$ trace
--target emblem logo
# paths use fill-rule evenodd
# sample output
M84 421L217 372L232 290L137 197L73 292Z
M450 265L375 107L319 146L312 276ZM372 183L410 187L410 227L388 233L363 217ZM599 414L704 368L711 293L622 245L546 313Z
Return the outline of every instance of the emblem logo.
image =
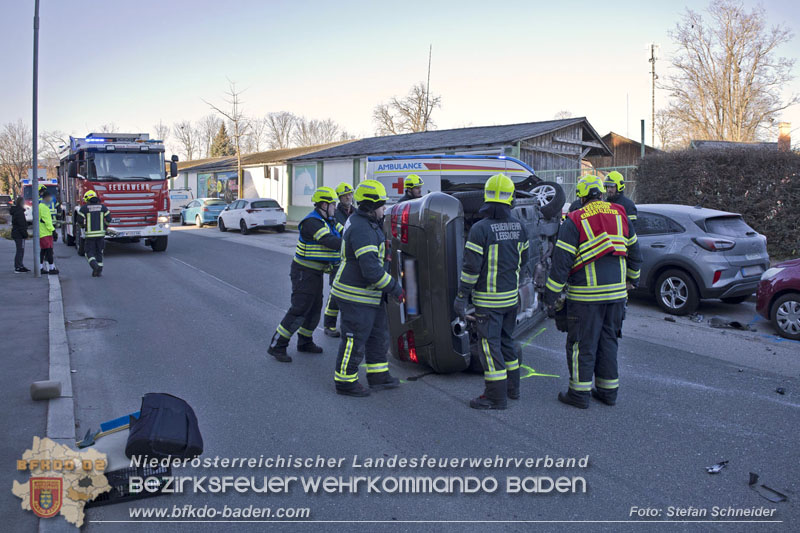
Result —
M32 477L30 480L30 500L31 510L38 516L42 518L49 518L58 514L62 505L63 478Z

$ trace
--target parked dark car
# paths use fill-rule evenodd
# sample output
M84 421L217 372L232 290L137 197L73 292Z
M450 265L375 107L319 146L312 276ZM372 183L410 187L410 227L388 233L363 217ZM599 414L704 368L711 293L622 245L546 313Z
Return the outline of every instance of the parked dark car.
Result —
M667 204L640 204L638 208L637 232L644 261L642 268L639 289L653 294L659 307L665 312L676 315L685 315L695 311L701 299L720 298L723 302L734 304L743 302L756 291L762 274L770 266L766 245L766 238L751 228L739 214L698 207Z
M770 320L777 331L783 337L794 340L800 340L800 259L793 259L779 264L766 270L763 274L758 288L757 295L756 311L762 316Z

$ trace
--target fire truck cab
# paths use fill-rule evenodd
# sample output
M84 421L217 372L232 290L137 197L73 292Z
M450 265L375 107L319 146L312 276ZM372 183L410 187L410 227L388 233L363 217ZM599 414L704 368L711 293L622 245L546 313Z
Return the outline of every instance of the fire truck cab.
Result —
M156 252L166 251L170 229L169 195L164 156L165 147L162 141L149 139L149 134L91 133L84 138L70 138L69 145L63 149L58 169L64 216L62 234L65 244L76 246L79 255L83 255L83 236L78 224L77 211L83 203L83 195L92 189L111 213L111 222L106 238L126 242L138 242L142 240ZM170 177L177 176L177 156L173 155L169 163Z

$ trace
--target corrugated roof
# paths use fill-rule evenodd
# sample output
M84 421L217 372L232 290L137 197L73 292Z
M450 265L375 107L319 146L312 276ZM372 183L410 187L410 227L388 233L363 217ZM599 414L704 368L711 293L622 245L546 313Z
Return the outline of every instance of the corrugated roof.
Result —
M310 154L352 142L351 140L347 140L312 146L274 150L242 155L242 167L282 162L294 157ZM178 171L217 171L235 169L237 165L237 158L233 156L223 156L225 157L208 158L197 160L178 162Z
M462 128L376 137L363 139L315 153L291 158L290 162L310 159L341 158L380 154L391 154L426 151L442 151L450 149L466 147L478 147L512 143L539 136L581 122L594 138L606 150L600 149L601 155L611 155L611 152L588 122L585 117L506 125Z

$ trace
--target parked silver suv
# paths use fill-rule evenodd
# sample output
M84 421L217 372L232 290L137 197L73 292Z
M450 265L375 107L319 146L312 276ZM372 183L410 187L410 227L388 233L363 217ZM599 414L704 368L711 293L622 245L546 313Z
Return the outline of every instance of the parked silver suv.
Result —
M741 303L757 290L761 274L770 266L766 246L766 237L753 230L739 214L698 207L667 204L642 204L638 206L637 232L644 260L639 288L653 293L660 308L669 314L684 315L694 312L701 298L718 298L727 303Z

